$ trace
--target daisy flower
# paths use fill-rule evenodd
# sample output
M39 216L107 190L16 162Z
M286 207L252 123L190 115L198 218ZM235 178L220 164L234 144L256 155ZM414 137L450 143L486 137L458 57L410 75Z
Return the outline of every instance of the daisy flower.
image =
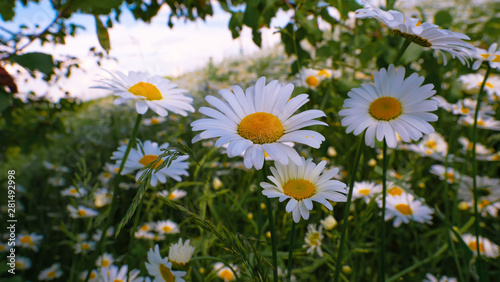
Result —
M108 71L112 78L105 78L98 81L99 85L90 88L104 89L112 91L114 95L119 97L113 102L118 105L130 101L136 101L136 109L137 113L142 114L146 113L149 108L162 117L167 116L169 111L185 116L187 116L187 112L194 112L192 105L193 99L184 95L188 91L183 89L177 88L176 84L172 83L167 79L157 76L150 77L147 73L141 72L130 72L126 75L118 71L113 74Z
M149 274L155 277L159 281L168 281L181 282L186 281L181 277L186 275L186 271L172 271L172 262L169 262L168 257L162 258L160 254L159 246L156 244L154 250L151 248L148 252L147 256L148 260L145 264L147 270Z
M432 224L432 216L433 210L421 202L417 200L411 194L405 193L400 196L391 197L391 196L386 197L386 211L385 220L387 221L395 217L393 225L395 227L399 227L403 223L408 224L410 220L422 223ZM382 206L382 201L379 201L380 207Z
M320 220L320 224L322 225L325 230L331 230L337 226L338 224L336 220L332 215L328 215L325 219Z
M106 282L141 282L145 279L138 277L140 273L140 270L135 269L128 271L128 265L124 265L120 267L113 265L108 268L101 268L99 275L99 281Z
M435 164L437 165L431 165L430 173L431 173L438 176L440 180L444 180L446 177L448 183L455 183L461 176L454 169L450 167L446 168L444 166Z
M96 244L96 243L91 241L87 241L87 242L76 243L74 246L75 252L75 254L83 253L84 254L88 253L90 251L95 250Z
M187 194L187 192L183 190L179 189L176 189L171 192L170 192L167 190L163 190L157 193L158 196L166 198L170 200L178 200L186 196Z
M90 274L88 282L100 282L99 273L96 271L98 270L93 269ZM80 274L79 279L80 277L80 281L86 281L87 276L88 272L89 271L84 271Z
M366 203L368 203L373 197L373 196L382 192L382 185L367 181L363 181L359 182L355 182L354 184L352 196L353 199L358 199L363 198Z
M462 40L469 40L470 38L462 33L458 33L443 29L436 25L425 22L423 23L417 19L409 17L405 17L402 13L392 10L384 11L370 4L365 4L365 8L356 10L356 18L374 18L391 29L393 33L421 46L433 49L442 54L445 66L447 62L446 56L440 52L443 51L450 53L454 59L456 56L462 64L468 63L467 59L470 59L475 51L475 48L470 44Z
M86 206L79 205L78 208L76 208L68 204L67 209L70 213L70 216L73 218L85 218L94 217L98 215L99 215L99 213L92 209L84 207Z
M168 257L171 262L175 265L179 266L183 266L185 265L190 261L193 254L196 248L190 245L190 241L189 239L184 242L183 244L182 239L180 237L178 243L171 244L169 248L169 253Z
M325 171L326 161L322 161L317 165L310 159L305 160L302 156L303 165L299 166L292 162L285 166L277 162L275 163L275 167L271 167L272 176L267 177L273 183L261 182L260 185L263 189L262 193L269 198L279 198L280 202L289 200L286 206L286 211L292 215L294 221L299 222L301 218L307 220L309 217L309 211L313 209L313 200L322 204L330 210L334 209L329 201L344 202L347 200L346 194L347 194L346 184L336 180L330 180L338 173L339 169L335 168Z
M479 236L479 250L481 254L482 255L491 258L495 258L499 256L499 246L492 242L487 238L485 238L481 236ZM477 243L476 236L468 233L462 235L462 239L472 252L473 252L474 256L477 256Z
M290 99L294 87L292 84L280 85L276 80L266 84L266 77L260 77L254 86L247 88L245 92L240 86L234 86L232 91L228 89L223 89L218 92L226 101L221 100L213 96L208 96L204 99L216 108L200 107L199 112L211 117L194 121L191 125L194 131L203 131L193 138L192 143L205 139L218 137L215 146L220 147L229 142L227 153L229 157L234 157L244 152L244 163L247 168L261 169L264 162L265 152L272 158L283 165L287 165L290 159L299 166L302 159L295 149L283 144L283 142L295 142L318 148L325 139L322 135L314 131L301 129L307 126L327 124L313 119L325 116L324 112L319 110L309 110L293 115L300 107L309 101L307 94L301 94Z
M101 188L96 190L93 196L94 196L94 205L98 208L100 208L112 202L112 193L109 192L107 188Z
M153 118L143 119L142 123L147 126L156 125L162 123L166 121L166 118L164 117L151 117Z
M486 176L476 176L477 189L478 195L480 200L486 200L490 203L496 202L500 200L500 179L496 178L490 178ZM458 191L458 198L462 200L469 201L473 200L473 178L469 176L462 176L462 180L459 184Z
M338 114L345 117L341 120L342 126L347 126L346 133L354 131L354 135L360 135L366 128L365 143L372 148L375 146L375 137L381 142L385 137L388 147L395 148L397 144L396 132L404 142L421 139L422 135L431 133L435 130L428 122L437 121L437 116L428 112L437 110L437 101L427 99L436 93L432 84L421 85L425 79L415 73L405 79L405 69L401 67L396 69L392 63L387 70L382 68L374 74L374 84L362 84L360 88L353 88L348 94L349 98L344 101L343 109Z
M480 143L476 143L476 154L484 156L487 155L491 155L494 151L494 149L486 147L486 146ZM465 137L459 137L458 140L461 145L462 145L463 149L464 152L471 151L472 151L473 147L473 143L469 141L469 139Z
M108 253L103 253L105 254L100 255L96 261L96 266L100 267L104 267L104 268L108 267L113 264L114 260L113 255Z
M491 130L500 131L500 121L493 118L493 117L486 115L481 115L480 111L477 121L477 127L479 128ZM474 122L474 116L472 115L465 115L467 116L463 116L458 120L458 124L469 126L473 126Z
M236 272L237 271L237 267L232 264L230 264L231 268L227 266L223 263L222 262L218 262L214 264L214 270L218 271L217 272L217 276L225 282L236 280L236 277L232 270L233 268Z
M137 147L131 149L128 157L122 171L122 175L138 170L139 170L156 161L159 155L163 153L162 149L166 149L170 146L167 142L159 146L158 143L147 140L142 145L137 143ZM181 175L188 175L187 168L189 167L189 163L184 161L189 158L187 155L183 155L172 161L170 165L152 174L150 185L154 187L159 183L166 183L168 177L169 177L177 181L182 181ZM116 160L120 163L123 158L127 146L120 146L117 151L114 152L111 159ZM138 181L141 176L145 171L144 169L136 174L136 181ZM156 163L155 168L157 168L163 161L163 159Z
M497 43L493 43L487 50L479 48L476 48L475 57L477 59L474 63L472 67L473 70L477 70L479 68L483 61L488 61L491 68L495 68L500 70L500 50L497 50L498 45Z
M304 240L306 244L303 245L304 248L308 248L305 252L309 254L313 254L315 250L321 258L323 254L321 247L322 241L324 237L322 233L323 226L321 224L317 230L316 228L316 224L308 224L307 228L308 230L305 236Z
M48 183L54 186L63 186L65 185L65 181L62 177L58 176L54 177L51 177L47 179Z
M444 276L440 276L442 277L439 279L435 276L429 273L426 274L426 279L423 280L423 282L458 282L458 280L456 278Z
M301 85L309 87L314 89L319 86L323 79L325 79L330 78L332 74L331 71L324 69L320 70L316 70L308 68L302 68L300 75L301 81Z
M107 185L110 179L112 179L118 172L119 168L119 164L114 164L106 163L103 169L105 171L101 172L98 176L99 181L100 180L103 185Z
M51 266L41 271L38 276L38 280L53 280L62 276L63 273L61 269L60 268L60 264L58 263L56 263Z
M31 268L32 264L32 263L30 259L25 257L20 256L16 258L15 267L17 269L21 270L25 270Z
M177 223L174 222L170 220L166 220L161 221L158 221L156 224L156 231L160 233L161 234L173 234L181 232L178 226Z
M457 79L461 82L463 91L468 94L477 94L484 80L484 74L474 73L472 74L462 75ZM500 92L500 79L496 76L490 75L487 80L485 84L484 89L490 96L495 94L495 92Z
M15 239L17 240L16 244L19 245L24 248L29 248L35 251L38 251L38 246L44 237L43 235L39 235L35 233L28 234L22 233Z
M73 186L69 186L71 187L65 189L61 191L61 195L64 196L71 196L76 198L80 198L86 195L87 193L87 191L82 187L77 188Z
M92 239L97 242L98 241L99 241L102 235L102 231L101 229L97 229L95 234L92 235ZM108 228L106 233L106 237L111 237L114 233L114 227L112 226Z

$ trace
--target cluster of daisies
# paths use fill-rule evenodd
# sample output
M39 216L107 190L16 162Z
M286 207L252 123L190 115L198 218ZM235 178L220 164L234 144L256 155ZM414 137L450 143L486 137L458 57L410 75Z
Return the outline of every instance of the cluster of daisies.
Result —
M326 159L317 163L301 154L296 147L306 146L318 149L326 137L308 127L328 125L319 119L327 116L322 110L314 109L297 112L310 100L307 94L292 95L294 85L260 77L253 85L245 89L237 85L229 89L220 89L218 97L209 95L204 98L210 106L200 107L198 112L206 116L191 123L192 130L198 132L191 143L201 142L203 146L221 148L229 158L242 158L242 162L212 163L213 167L262 170L266 168L266 161L273 162L266 180L259 184L263 195L285 203L284 210L291 215L294 222L308 220L316 202L333 211L332 202L346 202L347 185L339 180L339 167L328 167ZM374 148L385 142L389 148L411 151L446 164L451 156L456 161L463 161L472 148L471 141L462 136L459 141L463 148L463 158L449 154L447 141L430 125L439 118L433 112L440 107L459 117L457 123L464 125L472 125L477 102L467 98L452 104L436 94L433 84L424 84L425 78L415 73L407 74L405 68L392 64L369 75L360 73L359 77L370 81L350 90L339 115L347 133L364 134L365 145ZM445 52L465 64L474 59L473 69L477 69L485 61L492 68L500 68L500 54L495 43L488 50L476 48L465 41L468 37L404 15L396 11L385 11L367 4L364 8L351 15L353 19L374 18L389 28L393 34L441 54L444 64L448 63ZM171 113L186 116L194 110L191 97L167 79L139 72L109 73L112 78L103 78L95 88L110 90L116 96L115 105L134 100L137 113L141 116L150 110L160 116L142 120L145 126L155 126L177 117ZM109 182L121 171L121 175L134 175L137 182L150 170L149 185L155 189L169 180L182 181L182 176L189 176L188 155L179 156L167 166L162 166L164 153L171 149L168 143L161 144L153 141L129 140L120 145L111 157L112 163L107 163L98 177L102 187L110 187ZM387 187L385 221L393 220L393 226L398 227L411 221L431 225L434 211L414 191L404 176L392 171ZM189 240L180 239L169 246L168 256L162 257L159 244L148 250L145 268L155 281L184 281L185 270L195 251ZM70 217L76 220L97 217L100 209L112 204L113 192L107 188L89 188L73 184L61 190L59 194L70 202L67 207ZM81 273L80 279L92 281L151 281L151 277L141 277L139 269L130 270L126 264L118 267L120 260L105 252L95 262L96 269ZM442 164L434 164L428 172L457 187L462 210L471 210L473 205L472 178ZM499 99L500 78L493 76L484 83L488 99L480 102L478 128L500 131L500 122L494 119L495 104ZM483 192L478 203L483 216L497 216L500 205L500 180L479 175L477 179ZM179 225L170 219L142 223L134 232L135 238L162 242L171 234L182 234ZM338 224L333 216L329 215L317 224L308 224L303 246L308 254L316 253L322 257L323 230L332 230ZM382 209L382 184L372 181L359 181L352 187L353 199L362 199L367 203L373 201ZM323 81L339 77L339 73L332 70L303 68L300 73L300 86L317 89ZM498 246L486 238L463 234L462 239L474 253L478 248L486 257L499 257ZM90 240L87 234L79 234L72 245L76 254L86 254L95 250L97 241L102 237L102 231L97 231ZM218 277L226 281L236 280L239 270L237 266L218 263L213 266ZM461 76L464 92L477 92L484 79L483 74ZM475 144L479 160L499 161L500 153L482 144ZM34 233L19 235L19 245L35 250L43 236ZM50 181L52 186L65 187L63 175L69 169L44 162L45 167L58 173ZM39 273L39 280L51 280L63 276L60 264L56 263ZM188 192L178 189L157 191L157 196L180 201ZM215 177L212 184L216 191L223 185L219 178ZM21 257L19 261L26 269L31 266L30 260ZM333 147L328 149L329 156L338 154ZM121 188L130 189L132 184L120 183ZM106 230L106 236L113 236L114 229ZM428 279L433 282L435 277L428 273ZM7 248L0 244L0 252Z

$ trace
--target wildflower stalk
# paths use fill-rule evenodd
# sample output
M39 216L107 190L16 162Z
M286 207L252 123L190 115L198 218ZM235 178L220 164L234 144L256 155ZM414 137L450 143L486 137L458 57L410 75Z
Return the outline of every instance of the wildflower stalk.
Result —
M360 137L353 166L352 171L351 169L351 174L348 193L346 205L344 209L344 217L342 223L343 223L341 232L340 243L339 247L336 261L336 265L334 277L334 281L337 282L339 278L343 253L345 239L346 235L347 225L350 209L350 205L352 201L353 188L355 180L355 177L357 172L361 154L361 148L365 135L364 131L361 137Z
M118 171L114 179L113 194L110 210L99 240L93 260L93 263L99 255L104 253L105 247L104 249L106 235L108 228L111 226L113 218L117 208L118 194L118 190L121 178L121 173L123 169L131 149L135 145L135 141L142 118L143 114L138 114L136 119L135 124L128 142L128 144L122 160ZM87 274L85 281L86 282L90 279L91 268Z
M381 227L381 241L380 245L381 251L381 258L380 277L381 281L385 281L385 224L386 201L387 185L386 181L387 165L387 143L384 138L383 147L383 164L382 183L383 187L382 200L382 204Z
M397 64L404 53L408 47L411 43L412 42L408 39L405 39L405 40L399 52L394 60L393 64L396 65L398 65Z
M293 260L293 248L295 236L295 230L296 224L292 217L292 224L290 236L289 253L288 262L287 275L287 279L286 281L290 282L291 280L292 258Z
M474 121L472 135L472 141L473 145L472 150L472 168L473 188L474 206L475 222L476 248L477 246L476 253L477 251L476 267L479 277L479 281L486 280L482 276L481 262L480 243L479 239L480 229L480 215L478 210L478 206L477 179L477 165L476 154L477 132L477 123L480 106L483 97L484 89L486 82L491 70L489 63L482 83L479 90L474 116Z
M272 259L273 273L274 281L277 282L278 280L277 263L277 249L276 240L275 227L273 217L273 211L271 203L270 198L266 197L267 201L268 218L269 222L269 226L271 235L272 253ZM265 163L264 164L262 170L262 179L266 179L267 169Z

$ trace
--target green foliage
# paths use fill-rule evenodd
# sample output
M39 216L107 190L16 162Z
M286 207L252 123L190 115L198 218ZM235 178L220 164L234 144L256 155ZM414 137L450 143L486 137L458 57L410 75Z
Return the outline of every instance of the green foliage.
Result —
M49 77L54 73L54 61L52 55L44 53L36 52L32 52L19 55L15 55L11 56L10 60L33 72L33 71L37 70Z
M110 49L111 49L109 36L107 28L105 27L99 18L100 17L94 16L95 20L97 33L99 42L101 46L104 50L109 53Z

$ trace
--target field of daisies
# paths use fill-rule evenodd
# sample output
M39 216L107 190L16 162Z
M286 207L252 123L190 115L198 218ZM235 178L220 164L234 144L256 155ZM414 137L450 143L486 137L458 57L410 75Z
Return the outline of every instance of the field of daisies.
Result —
M486 15L496 20L496 28L484 24L485 20L466 21L476 14L463 14L445 27L437 25L439 15L426 20L395 10L383 10L367 3L352 12L337 30L322 28L322 36L340 39L340 52L327 60L311 59L306 66L288 56L291 46L280 46L256 56L228 61L176 78L155 77L144 72L105 70L95 76L94 88L108 90L111 96L79 105L77 109L56 111L65 130L46 134L50 142L28 154L12 143L5 151L6 162L1 164L4 192L2 214L15 213L15 232L2 229L0 276L8 281L469 281L493 281L500 276L500 222L497 215L500 208L500 61L498 11ZM319 57L326 50L301 42L300 49ZM332 17L336 9L328 7ZM43 109L36 114L46 116Z

